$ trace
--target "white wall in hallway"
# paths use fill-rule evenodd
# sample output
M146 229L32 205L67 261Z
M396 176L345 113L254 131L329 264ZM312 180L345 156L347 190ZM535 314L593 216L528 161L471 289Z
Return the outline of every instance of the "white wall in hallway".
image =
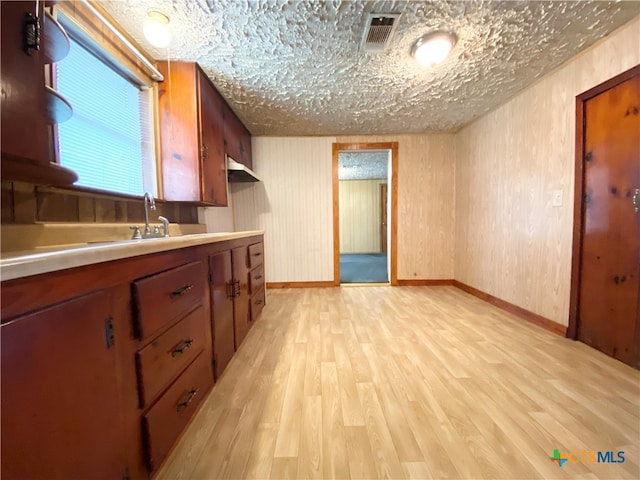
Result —
M259 183L243 184L230 184L236 231L265 229L265 262L266 278L268 282L333 281L332 144L336 139L332 137L254 137L252 141L253 157L253 168L263 181Z

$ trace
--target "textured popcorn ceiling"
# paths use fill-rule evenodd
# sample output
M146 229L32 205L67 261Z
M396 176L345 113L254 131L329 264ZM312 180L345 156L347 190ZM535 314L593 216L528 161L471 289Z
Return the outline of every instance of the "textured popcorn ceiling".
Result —
M387 171L389 162L389 151L351 151L349 152L339 152L338 157L338 176L339 180L354 180L377 179L388 179Z
M640 13L640 3L636 1L443 1L235 0L99 0L109 13L156 59L198 61L253 135L315 135L453 132L507 100L545 74ZM454 31L458 37L458 43L445 63L428 69L417 64L409 54L413 42L424 33L439 29ZM401 12L397 30L388 48L382 53L360 52L360 44L369 12ZM147 8L158 7L170 15L174 39L169 49L153 49L142 36L142 24Z

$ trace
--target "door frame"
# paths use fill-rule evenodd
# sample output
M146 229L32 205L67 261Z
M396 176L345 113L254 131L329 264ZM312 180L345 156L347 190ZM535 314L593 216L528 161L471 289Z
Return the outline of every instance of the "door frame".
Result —
M578 319L578 306L579 302L582 244L583 217L584 175L584 157L585 103L592 98L640 74L640 65L636 65L630 69L580 94L576 96L576 108L575 125L576 129L575 148L574 201L573 230L572 257L569 317L566 337L577 341L579 317Z
M388 199L389 195L388 190L388 183L382 183L379 188L380 196L380 205L381 209L380 228L381 253L388 253L389 248L388 247L388 210L389 204Z
M340 286L340 241L339 218L339 185L338 168L339 164L338 160L340 151L368 150L391 150L391 217L390 222L391 242L389 256L390 254L390 284L393 286L398 285L397 272L397 217L398 173L398 142L378 142L376 143L332 143L332 150L333 176L333 237L334 259L334 286Z

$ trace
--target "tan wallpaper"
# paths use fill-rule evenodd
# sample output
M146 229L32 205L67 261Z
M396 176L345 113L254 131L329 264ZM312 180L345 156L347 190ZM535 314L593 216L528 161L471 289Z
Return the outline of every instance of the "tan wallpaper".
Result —
M399 142L398 255L398 279L453 279L455 147L453 135L399 135L390 136L334 137L253 137L253 167L264 182L256 184L236 184L231 190L236 230L265 229L267 282L327 281L333 280L332 156L331 147L333 142Z
M361 142L399 142L398 189L398 279L452 279L454 271L454 247L455 153L455 136L447 134L424 134L420 135L355 136L345 136L337 137L338 143Z
M340 247L340 253L376 253L381 252L381 184L388 183L384 180L345 180L339 182Z
M568 321L572 239L575 131L575 96L640 63L640 16L632 22L523 92L506 104L486 115L461 131L456 137L457 148L456 173L456 222L455 279L565 325ZM563 190L563 206L552 207L553 190Z
M336 140L331 137L280 138L274 137L254 137L252 141L253 169L263 181L258 183L232 184L230 189L232 198L236 230L265 229L265 275L268 282L332 281L333 277L332 157L332 143Z

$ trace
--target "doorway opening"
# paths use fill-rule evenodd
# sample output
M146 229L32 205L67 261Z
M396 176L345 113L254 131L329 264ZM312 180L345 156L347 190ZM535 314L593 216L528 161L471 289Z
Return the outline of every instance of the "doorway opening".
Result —
M397 214L397 142L390 143L369 143L333 144L334 229L334 285L370 284L397 284L396 220Z

